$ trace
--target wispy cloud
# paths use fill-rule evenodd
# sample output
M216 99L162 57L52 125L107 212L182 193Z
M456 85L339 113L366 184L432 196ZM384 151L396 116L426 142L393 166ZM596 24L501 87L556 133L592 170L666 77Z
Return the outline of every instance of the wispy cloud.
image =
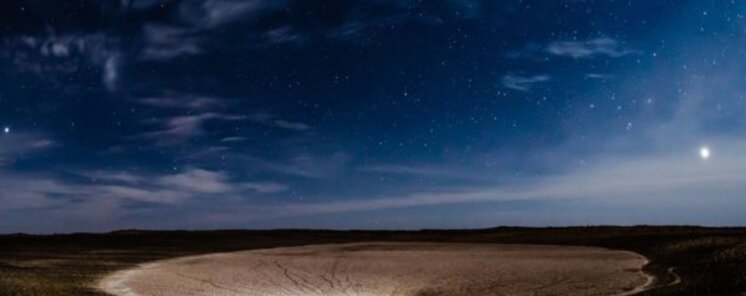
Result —
M539 83L546 82L552 78L548 75L541 75L525 76L521 76L513 74L509 74L504 76L503 76L500 82L503 87L514 90L526 92L531 90L533 86Z
M38 133L26 132L12 132L8 134L0 134L0 167L7 163L11 162L17 159L26 157L31 154L43 151L55 145L55 142L43 135Z
M244 120L246 116L236 115L232 115L220 113L204 113L196 115L191 115L177 116L165 119L157 122L164 127L159 130L143 133L139 137L155 139L161 144L166 145L181 144L193 138L203 134L205 132L203 127L204 123L211 120L232 121Z
M244 1L238 0L205 0L178 3L177 17L180 21L175 24L143 24L142 31L144 45L140 54L141 59L152 61L167 62L177 58L199 55L206 53L205 40L210 36L209 32L213 32L223 26L239 22L252 20L256 16L265 12L281 6L285 1L249 0ZM278 43L297 41L300 35L294 34L289 27L282 27L266 32L267 41ZM248 33L258 35L252 28Z
M243 137L227 137L220 140L221 142L226 143L242 142L248 140L247 138Z
M610 79L614 78L614 75L609 74L595 73L588 73L584 75L586 76L584 77L591 79L598 79L603 80Z
M141 183L147 180L141 176L130 173L124 172L100 171L83 171L81 172L71 172L74 174L90 179L94 182L102 181L105 182L110 182L121 183L134 184Z
M254 122L267 126L297 131L308 131L314 128L310 125L305 123L277 118L273 115L268 113L259 112L249 116L249 119Z
M65 186L54 180L45 179L38 176L12 173L0 170L0 185L4 189L0 191L0 211L5 210L37 208L50 207L61 202L54 198L54 194L73 194L78 193L73 189Z
M207 0L202 3L202 12L200 21L204 26L213 27L247 18L251 15L260 11L281 5L285 1L279 0L275 1L259 0Z
M550 201L573 201L575 205L583 204L596 211L606 213L621 213L615 223L642 223L668 221L676 223L741 224L745 222L741 211L746 205L743 195L743 181L746 177L746 160L741 156L746 148L746 141L737 134L717 136L707 132L708 123L714 118L722 119L723 113L713 107L713 96L725 90L739 89L740 65L736 65L726 66L715 76L688 76L680 85L678 101L671 106L670 117L643 120L647 114L638 114L647 127L641 127L641 135L610 135L601 142L592 142L603 147L597 150L589 149L587 140L569 140L561 145L546 148L545 153L560 155L542 161L552 162L553 171L534 175L494 176L494 182L459 188L445 189L441 188L421 189L409 194L387 194L360 198L352 196L327 202L294 203L268 211L281 218L301 214L309 215L372 211L390 209L444 205L492 204L513 201L534 201L543 205ZM372 170L391 173L428 175L431 171L398 166L384 167ZM639 79L670 79L665 75L670 69L667 65L656 71L646 73ZM711 153L709 159L702 159L698 153L701 145L708 146ZM593 223L601 223L597 216L579 213ZM651 84L650 93L659 93L660 84ZM727 120L730 125L744 125L740 120ZM486 171L476 168L473 173L489 175ZM556 218L560 216L552 213L544 216ZM528 215L536 215L534 211L529 211Z
M269 44L283 44L290 43L299 44L304 42L307 38L302 33L298 32L291 26L281 26L283 27L274 28L267 31L264 35L266 39Z
M285 160L268 160L250 157L243 159L253 166L262 170L292 176L311 178L329 178L337 176L347 169L352 158L348 153L338 152L327 155L298 155Z
M167 50L162 54L152 49L150 57L166 60L176 57L206 52L209 45L202 41L210 38L207 33L219 33L235 25L246 25L244 34L241 41L249 47L262 47L268 45L289 44L300 45L316 38L342 40L362 40L377 29L390 24L411 21L433 24L441 24L443 18L469 19L479 17L482 11L481 2L470 0L441 0L438 5L426 7L415 1L359 1L332 13L337 15L329 18L330 22L323 24L313 22L309 24L304 18L292 17L299 2L280 0L250 0L246 1L232 0L206 0L180 3L177 15L182 24L174 35L185 36L194 36L180 41L176 38L170 47L175 50ZM277 17L270 27L261 23L261 19ZM419 14L411 14L415 10L422 10Z
M198 149L196 152L192 152L175 158L174 161L192 161L192 160L204 158L216 155L220 153L221 157L225 156L225 152L229 151L231 149L229 147L221 146L210 146Z
M217 107L221 107L225 105L225 103L223 99L212 97L189 95L168 95L164 96L160 96L143 98L136 100L141 104L154 107L170 109L185 109L208 110Z
M266 194L283 192L289 190L288 186L283 184L271 182L248 182L242 183L240 185L241 188L252 190L261 193Z
M468 170L451 166L418 165L384 164L382 165L372 165L359 168L360 171L370 173L407 176L430 179L455 179L460 180L483 181L488 179L484 175Z
M276 120L273 122L274 126L285 129L300 131L304 131L312 129L313 128L309 125L301 122L295 122L283 120Z
M118 86L119 78L120 67L122 62L119 54L112 54L105 58L103 69L102 81L106 89L110 91L116 91Z
M0 56L8 56L18 71L37 74L43 79L52 80L60 80L62 76L89 70L92 66L100 71L102 84L108 91L115 91L120 79L120 69L124 61L119 49L117 36L111 36L100 33L56 33L52 31L30 35L14 36L3 38L0 50Z
M199 44L199 39L192 36L193 34L190 30L182 27L162 25L146 25L142 27L145 44L141 57L146 60L156 60L161 61L168 60L183 56L196 55L201 54L203 51Z
M178 58L198 55L206 53L205 44L210 35L222 27L235 23L251 21L258 16L282 6L286 2L282 0L273 1L261 0L206 0L202 1L192 1L179 3L177 16L180 21L176 24L145 24L142 29L144 42L144 47L141 53L141 58L145 60L165 62ZM275 43L283 43L301 41L301 35L293 32L290 26L283 26L265 32L266 42ZM246 31L248 36L254 35L261 36L260 30L251 28Z
M729 147L720 151L720 159L700 160L695 150L678 153L665 157L654 155L646 157L623 157L605 160L592 166L579 167L563 173L544 177L528 178L501 185L475 186L469 189L443 190L427 191L395 197L388 196L342 199L338 201L322 203L302 203L290 204L274 211L277 215L318 214L339 213L449 204L484 203L523 200L571 199L592 200L598 202L629 204L653 203L659 206L667 202L689 202L691 211L706 203L705 199L734 200L741 196L741 184L746 175L746 161L740 161L737 156L741 148L746 148L746 141L731 139L724 139L713 143L719 147ZM738 205L746 205L745 201Z
M163 4L163 0L119 0L119 1L123 7L126 7L130 9L152 9L157 7Z
M547 52L553 55L560 56L565 56L575 58L586 58L596 56L620 57L635 53L638 51L626 48L615 39L607 38L597 38L581 41L558 41L550 43L546 48Z
M227 179L225 175L217 172L214 172L201 169L191 169L181 174L162 177L157 181L158 185L171 189L197 193L225 193L233 190L232 186L227 183Z
M268 194L281 192L289 188L284 184L269 182L244 182L231 179L225 172L207 170L198 168L191 168L179 173L161 175L153 174L135 174L131 172L99 171L78 173L79 176L90 181L80 182L67 180L48 175L29 174L0 170L0 186L8 190L0 190L0 210L18 209L79 207L81 203L93 202L102 199L113 200L119 203L131 201L159 204L179 204L191 199L217 195L250 196L250 194Z

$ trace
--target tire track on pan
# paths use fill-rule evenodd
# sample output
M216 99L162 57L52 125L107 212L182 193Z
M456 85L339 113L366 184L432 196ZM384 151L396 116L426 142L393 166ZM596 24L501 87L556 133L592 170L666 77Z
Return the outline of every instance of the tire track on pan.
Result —
M302 276L291 271L291 269L285 265L281 264L279 260L273 260L275 265L282 270L284 276L292 282L299 290L299 291L315 293L321 292L323 296L323 291L319 289L319 288Z
M325 293L323 285L321 283L324 279L321 277L324 275L320 273L309 272L307 269L297 266L292 270L296 271L293 273L305 283L316 290L322 295L329 294ZM315 280L315 279L322 278L322 281Z
M570 276L563 276L554 274L552 280L548 282L533 288L528 289L529 292L530 290L533 294L534 293L559 285L568 281L573 278Z
M343 295L350 295L347 291L352 284L347 274L345 278L340 277L340 272L343 273L346 271L345 266L343 263L342 259L345 258L343 255L338 255L334 257L332 265L329 270L329 275L332 281L336 283L335 286L337 291Z
M177 271L173 273L180 277L190 280L200 282L204 284L206 284L218 289L221 290L237 293L240 295L246 292L223 286L218 284L210 281L190 276L187 275Z
M277 260L273 260L273 264L282 271L285 278L286 279L290 281L299 291L304 291L305 289L306 288L302 286L302 284L295 280L290 274L287 269L283 265L279 264Z
M350 295L348 291L352 284L349 278L349 274L347 274L344 279L340 276L340 272L343 273L346 271L344 264L341 264L343 256L339 255L334 258L331 270L331 277L337 284L337 289L341 295Z
M267 259L264 259L265 255L261 258L257 260L260 262L256 265L252 271L255 273L257 273L270 284L274 287L278 287L285 292L285 295L299 295L297 291L294 291L288 287L275 280L274 277L268 275L265 268L259 268L263 266L267 266L271 265L267 261Z
M316 273L310 272L306 269L299 266L297 266L291 270L295 271L292 273L307 285L316 290L323 295L326 294L323 287L319 283L319 281L313 280L320 277Z
M322 275L321 273L321 278L329 284L331 290L335 290L334 269L335 269L337 264L338 264L338 258L336 257L335 256L329 268L328 267Z

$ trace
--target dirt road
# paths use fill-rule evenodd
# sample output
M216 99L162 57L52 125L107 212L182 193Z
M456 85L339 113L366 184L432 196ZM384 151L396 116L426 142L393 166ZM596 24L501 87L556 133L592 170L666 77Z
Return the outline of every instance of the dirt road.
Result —
M203 295L217 296L250 295L359 295L419 295L625 295L649 283L649 278L639 270L648 261L642 256L629 252L586 247L519 245L409 243L360 243L358 244L322 245L249 251L173 259L118 272L103 279L99 287L112 294L122 296L157 295Z

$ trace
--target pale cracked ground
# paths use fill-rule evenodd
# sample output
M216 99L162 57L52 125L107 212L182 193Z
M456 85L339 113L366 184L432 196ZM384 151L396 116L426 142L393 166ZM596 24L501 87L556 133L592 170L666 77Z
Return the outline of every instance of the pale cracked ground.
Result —
M181 258L145 265L138 268L115 273L102 280L101 287L110 293L123 296L146 295L304 295L555 295L628 295L649 285L650 278L639 270L647 262L644 257L630 252L587 247L519 245L409 243L360 243L337 245L321 245L248 251Z

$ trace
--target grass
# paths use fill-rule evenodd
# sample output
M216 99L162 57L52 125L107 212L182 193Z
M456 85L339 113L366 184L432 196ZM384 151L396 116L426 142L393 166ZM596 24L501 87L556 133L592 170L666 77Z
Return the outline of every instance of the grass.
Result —
M122 231L104 234L77 234L44 236L14 235L0 236L0 295L106 295L95 289L95 282L106 273L144 262L181 256L218 252L310 244L368 241L415 241L501 243L524 243L596 246L634 251L646 256L652 261L645 269L658 277L660 287L646 292L640 295L741 295L746 289L746 228L657 227L640 226L630 227L517 228L506 227L478 230L369 231L327 231L305 230L243 231ZM675 277L667 271L672 267L682 280L679 285L667 286Z

